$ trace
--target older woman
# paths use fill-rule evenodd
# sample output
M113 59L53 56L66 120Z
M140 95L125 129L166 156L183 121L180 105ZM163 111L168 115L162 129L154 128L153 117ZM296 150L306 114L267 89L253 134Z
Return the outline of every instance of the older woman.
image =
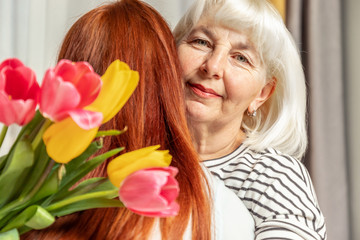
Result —
M174 34L178 47L178 52L183 72L188 124L192 133L193 142L203 162L215 176L220 179L241 198L255 219L256 239L326 239L326 231L324 218L320 210L308 172L299 160L304 154L307 143L305 116L306 112L306 91L304 75L298 51L280 16L270 3L265 0L197 0L180 21L174 30Z

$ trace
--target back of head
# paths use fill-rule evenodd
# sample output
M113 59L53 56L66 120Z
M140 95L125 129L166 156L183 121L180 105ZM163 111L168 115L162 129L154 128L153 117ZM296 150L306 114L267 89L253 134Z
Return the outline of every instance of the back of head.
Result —
M138 71L140 78L138 87L120 112L101 128L108 129L122 129L127 125L128 129L126 133L116 137L104 139L104 151L114 147L124 146L126 152L152 145L160 144L163 149L169 149L173 157L171 165L180 169L177 177L180 187L180 195L178 199L180 206L180 211L178 217L162 219L160 225L163 237L167 239L178 239L184 232L188 224L191 215L193 231L193 239L210 239L210 213L206 186L201 168L196 153L193 149L185 118L181 77L174 38L166 22L153 8L137 0L121 0L98 7L83 15L69 30L63 42L59 55L59 59L69 59L73 61L86 61L90 63L98 74L102 75L111 62L118 59L127 63L131 69ZM43 231L45 239L54 239L62 233L66 239L144 239L149 235L155 219L136 215L123 208L121 209L101 209L91 210L61 219L53 227ZM107 164L103 164L90 174L94 176L105 176ZM202 223L202 229L197 225Z
M243 127L247 132L248 138L244 141L255 150L263 150L267 147L273 147L283 152L298 158L302 157L306 149L307 142L306 123L305 119L306 113L306 91L305 80L299 53L291 35L287 29L280 15L274 7L266 0L196 0L174 29L174 34L176 42L178 43L189 34L196 23L203 17L208 17L220 25L241 32L245 32L255 46L266 68L268 80L276 79L277 85L274 93L268 101L257 110L257 117L251 118L244 113L243 120Z
M139 84L136 90L125 106L107 127L123 128L126 124L130 130L124 135L120 136L118 144L124 146L127 150L131 150L154 144L160 144L164 147L166 135L154 134L158 132L165 132L164 121L183 121L177 114L183 108L180 79L180 72L174 40L166 23L158 13L150 7L138 1L123 0L99 7L82 16L71 28L65 38L59 54L59 60L65 58L74 61L88 61L93 67L96 72L102 75L111 62L118 59L128 64L130 68L139 72L140 78ZM165 109L169 104L173 104L176 109ZM177 118L168 120L166 114L172 116Z

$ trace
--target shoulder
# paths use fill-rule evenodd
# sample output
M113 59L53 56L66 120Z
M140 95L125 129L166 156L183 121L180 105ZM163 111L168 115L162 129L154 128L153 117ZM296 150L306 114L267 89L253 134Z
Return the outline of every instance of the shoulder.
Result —
M279 180L285 180L287 179L292 182L302 182L309 185L310 178L307 170L303 163L297 159L289 155L280 152L272 148L268 148L261 152L257 152L250 150L244 155L249 155L249 157L245 156L252 165L254 172L252 173L256 174L271 178L275 178Z
M217 158L217 164L210 166L210 171L221 180L241 198L255 220L256 230L256 235L266 238L277 237L281 234L288 236L300 236L304 239L322 239L326 235L325 228L324 218L320 210L309 174L303 163L291 156L270 148L260 151L255 151L249 148L244 148L230 156L226 156L221 160Z
M264 236L272 236L271 234L278 231L288 231L289 233L301 235L305 239L318 239L322 239L325 234L325 227L324 218L320 210L309 173L303 164L298 160L286 154L280 152L274 149L269 148L261 152L249 151L245 154L251 155L252 170L248 177L244 182L244 186L248 189L243 195L244 201L247 206L253 212L257 223L258 233ZM279 227L276 229L268 226L275 226Z
M306 205L311 202L313 206L317 202L310 177L308 171L302 163L296 159L288 155L270 148L261 152L249 151L244 155L252 156L246 158L251 165L252 170L244 181L244 184L248 185L248 190L255 189L258 191L248 192L246 195L254 200L261 202L266 201L266 204L274 205L274 207L287 209L290 213L295 211L290 208L295 207L298 211L302 210L294 205Z
M241 190L239 185L243 185L247 180L248 184L266 182L268 186L269 182L276 183L280 183L287 182L283 185L288 185L288 181L296 185L296 184L300 182L306 186L310 187L311 181L307 170L303 164L298 160L291 156L280 152L272 148L268 148L262 151L255 151L248 147L244 146L240 146L237 150L230 154L221 158L205 161L204 164L215 176L224 181L227 185L231 185L234 189Z
M245 194L243 191L244 197L251 197L251 200L260 202L267 201L267 204L274 204L278 207L283 206L286 210L287 202L291 207L295 204L306 205L310 202L314 205L317 201L316 197L308 171L300 161L286 154L280 152L270 148L261 152L257 152L250 150L244 153L242 161L246 163L248 168L251 169L246 177L244 177L243 188L247 190ZM280 204L279 200L283 202Z

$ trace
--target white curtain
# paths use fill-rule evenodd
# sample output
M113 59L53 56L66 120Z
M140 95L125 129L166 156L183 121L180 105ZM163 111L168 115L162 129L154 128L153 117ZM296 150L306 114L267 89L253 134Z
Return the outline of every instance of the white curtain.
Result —
M360 51L360 30L359 26L360 18L359 12L360 8L360 1L356 0L345 0L343 9L344 23L343 22L344 29L344 54L345 86L345 97L346 105L345 109L346 113L347 139L348 162L350 187L350 199L351 239L355 240L360 239L360 187L360 123L360 116L359 97L360 83L359 79L360 73L359 61Z
M16 57L23 61L26 65L34 69L37 74L40 83L45 69L54 65L59 47L66 32L75 20L84 13L93 8L107 2L112 2L108 0L43 0L0 0L0 61L10 57ZM164 17L167 21L170 27L173 28L186 9L191 4L192 0L144 0L148 3L156 8Z
M359 160L360 150L359 146L360 140L360 112L358 94L360 87L359 77L360 71L358 57L360 53L359 41L360 37L359 20L360 1L356 0L290 0L288 5L287 22L290 29L301 49L305 71L307 76L309 93L309 124L310 142L306 163L312 177L318 197L319 202L326 219L328 234L328 239L355 240L360 239L360 202L360 164Z

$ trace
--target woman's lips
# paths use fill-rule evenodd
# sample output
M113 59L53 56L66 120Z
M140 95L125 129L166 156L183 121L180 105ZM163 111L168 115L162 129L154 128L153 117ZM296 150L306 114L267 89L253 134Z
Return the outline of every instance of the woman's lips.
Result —
M205 98L220 98L222 97L213 90L205 87L199 84L197 84L187 83L187 84L194 93L199 96Z

